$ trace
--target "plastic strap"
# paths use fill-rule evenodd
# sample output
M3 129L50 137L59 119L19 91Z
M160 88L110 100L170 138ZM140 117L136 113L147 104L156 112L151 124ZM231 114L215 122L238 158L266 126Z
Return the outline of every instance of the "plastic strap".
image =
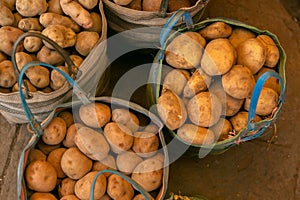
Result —
M248 113L248 131L250 131L255 130L256 126L255 122L254 122L256 111L256 109L258 101L262 88L264 84L269 78L273 77L279 80L281 88L281 90L278 104L280 104L284 102L284 91L285 87L283 83L283 81L279 74L276 72L269 70L261 75L257 81L257 82L254 88L251 98L250 105Z
M159 11L159 16L163 18L167 17L166 16L167 11L168 7L169 0L162 0Z
M34 117L34 116L29 107L26 101L22 90L23 78L27 69L34 66L42 66L50 68L59 72L69 83L73 88L73 93L75 93L82 103L83 102L84 104L91 103L85 94L74 80L67 74L61 70L49 64L37 61L33 61L25 64L20 72L19 80L18 81L19 89L20 101L26 117L29 122L32 129L35 133L36 134L41 135L43 132L41 125L38 122Z
M90 196L89 200L94 200L94 193L96 181L99 176L104 173L110 173L115 174L119 176L125 180L132 185L134 189L135 189L139 192L144 196L144 200L149 200L153 199L151 195L137 183L129 177L117 171L113 170L106 170L99 171L95 176L91 185L90 192Z

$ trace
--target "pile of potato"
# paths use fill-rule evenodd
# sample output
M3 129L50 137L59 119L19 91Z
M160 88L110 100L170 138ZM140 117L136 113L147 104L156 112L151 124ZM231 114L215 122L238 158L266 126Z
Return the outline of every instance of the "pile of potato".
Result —
M159 11L160 9L161 4L163 0L110 0L113 2L119 5L124 6L128 8L140 11ZM196 2L199 0L169 0L168 5L167 12L171 12L169 13L176 11L181 8L184 8L191 7L196 4Z
M146 120L132 111L121 107L112 108L104 103L97 102L80 106L78 113L74 114L68 110L61 111L58 115L51 120L44 129L44 133L41 137L34 149L30 150L24 176L28 194L31 200L74 200L78 199L85 200L89 199L91 184L97 172L106 169L114 169L130 177L140 185L155 198L162 186L164 159L164 154L159 152L160 143L158 135L158 127L154 124L148 121L145 126L140 125ZM98 177L95 186L94 199L121 199L125 200L138 199L144 199L142 195L132 187L132 185L116 174L104 173Z
M79 67L85 58L94 47L101 36L102 28L102 20L98 6L99 0L78 0L80 1L67 0L0 0L0 81L0 92L7 93L17 91L18 87L16 78L13 72L11 59L13 46L18 37L26 32L38 32L48 37L56 42L60 47L64 48L74 62L75 66ZM46 42L36 37L27 37L18 45L16 54L17 66L20 70L24 64L30 61L38 60L55 66L70 74L62 56L50 45ZM26 72L26 82L30 91L41 91L47 93L51 92L60 88L64 85L65 79L58 73L47 69L41 66L36 66Z
M157 101L158 105L157 109L159 115L169 129L176 132L177 136L183 141L189 144L196 145L209 145L219 141L223 141L234 136L241 130L247 126L248 111L254 87L259 76L267 70L276 70L280 55L278 47L270 36L262 34L257 34L246 28L231 25L221 21L215 21L198 31L185 32L174 37L167 45L164 53L165 57L164 64L167 64L169 69L163 71L161 92ZM272 77L268 79L263 88L259 97L256 112L256 122L272 116L274 110L278 105L279 93L278 95L279 85L278 80Z

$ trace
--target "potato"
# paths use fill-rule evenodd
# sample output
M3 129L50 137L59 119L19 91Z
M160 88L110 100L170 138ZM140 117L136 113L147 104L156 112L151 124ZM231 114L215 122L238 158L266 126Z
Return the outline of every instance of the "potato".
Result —
M257 37L256 36L253 32L248 29L240 27L237 27L233 29L231 34L228 38L232 45L236 48L242 43L248 39L253 38Z
M220 117L222 113L222 106L220 101L217 96L216 97L213 93L207 92L201 92L188 101L187 109L189 118L193 124L204 127L208 127L213 125L216 124Z
M77 24L70 18L66 16L64 16L60 14L48 12L40 15L39 20L39 21L45 28L51 25L60 25L71 28L74 32L79 32L80 30L80 26Z
M255 84L255 80L250 69L248 67L241 65L236 65L232 67L232 68L228 73L222 76L222 84L226 93L231 96L237 99L242 99L250 97L254 88Z
M66 148L59 148L57 149L56 149L49 153L48 158L47 156L47 161L53 166L56 171L57 177L60 178L64 178L66 176L64 172L62 171L61 164L61 158L64 153L66 150Z
M32 56L24 52L16 52L15 56L16 60L16 64L18 69L19 69L20 72L21 70L25 64L27 64L29 62L33 61L33 60Z
M78 55L73 54L69 56L76 68L79 68L81 65L84 59ZM68 67L67 63L65 61L65 66Z
M261 91L260 95L258 99L256 110L256 114L258 115L265 116L270 115L274 109L278 106L278 101L279 97L277 92L276 92L272 89L265 87L263 87ZM248 111L250 106L251 98L247 98L244 105L245 110L247 110Z
M169 0L168 5L168 12L174 12L180 9L180 8L184 8L191 7L192 5L190 1L188 0Z
M189 98L193 97L194 96L199 92L207 90L211 82L211 77L206 74L201 68L198 68L192 75L185 86L183 92L183 96Z
M23 18L21 14L17 12L15 12L14 14L13 12L14 18L14 23L10 26L17 28L18 28L18 24L21 19Z
M50 82L50 87L54 90L58 90L60 88L67 82L64 76L57 71L56 70L52 70L50 76L51 81ZM55 68L59 69L69 75L70 75L70 73L67 67L63 66L58 66Z
M16 0L16 9L22 16L27 17L32 17L38 15L39 15L47 11L47 1L45 0L30 1L26 0Z
M134 196L133 200L145 200L145 196L144 198L143 194L138 194Z
M161 3L162 3L162 0L143 0L142 3L142 10L145 11L155 11L153 12L159 11Z
M205 39L199 34L195 32L186 32L174 38L166 48L165 55L165 59L168 64L176 68L181 69L192 69L197 67L200 65L203 49L206 43ZM193 52L192 54L190 53Z
M92 103L90 104L82 105L79 110L79 115L81 120L88 126L95 128L100 128L102 127L110 121L111 115L111 111L110 107L105 104L101 103Z
M211 40L221 38L226 38L230 36L232 32L232 27L224 22L218 21L220 22L214 22L210 24L198 32L207 40Z
M42 135L42 139L46 144L51 145L56 145L62 142L66 134L67 128L65 121L62 118L58 117L54 117L50 122L44 129L44 134Z
M152 191L160 187L162 183L163 171L163 163L159 160L154 158L150 158L145 160L139 164L137 166L134 170L131 176L131 178L139 184L148 192Z
M79 200L79 198L78 198L74 195L65 195L67 196L63 196L60 200Z
M63 57L56 51L49 48L45 46L44 46L38 51L37 56L37 58L39 61L47 63L54 66L55 65L59 65L63 63L64 61Z
M64 146L69 148L71 147L75 147L76 145L74 140L78 129L83 126L83 125L79 123L75 123L71 125L67 128L67 130L66 135L64 141L63 139L63 144Z
M239 112L234 116L229 119L230 123L231 122L233 129L236 133L239 133L240 131L248 126L248 112L244 111L241 111ZM257 122L261 121L262 120L257 114L254 121Z
M0 11L1 9L0 18L0 25L3 26L8 26L13 25L14 21L14 16L12 12L7 6L0 2Z
M143 131L146 132L148 132L155 133L155 134L159 132L157 131L159 131L157 126L153 124L150 124L146 126Z
M132 132L130 129L123 125L115 122L109 122L104 128L104 134L107 140L111 147L111 150L117 154L127 150L131 148L133 144L133 137Z
M104 194L99 200L111 200L110 196L108 194Z
M41 151L37 149L31 149L28 156L28 162L30 163L36 160L39 160L46 161L46 157L47 158L45 154Z
M11 90L8 88L4 88L0 87L0 93L11 93Z
M59 148L61 146L60 144L54 145L49 145L44 143L43 140L39 140L37 144L37 148L42 151L45 155L47 155L52 151L55 149Z
M237 99L227 94L224 89L221 81L220 80L216 80L209 88L209 91L217 96L221 102L223 109L223 113L221 114L228 116L232 116L236 114L242 107L245 99Z
M63 111L58 114L58 117L62 118L66 123L67 127L67 128L71 126L70 125L74 124L73 114L69 111L65 110L67 111Z
M221 38L219 39L215 39L211 41L206 45L204 53L201 60L201 68L202 68L204 72L211 76L218 75L222 75L228 72L235 63L236 61L235 57L236 53L234 48L231 44L228 39L225 39Z
M187 112L182 100L174 93L171 91L165 91L158 99L157 110L160 117L164 123L170 130L174 130L180 127L186 121L187 117Z
M108 154L110 149L109 145L103 135L99 132L95 130L88 127L83 126L78 129L75 135L75 139L74 140L76 145L80 150L83 153L90 158L94 160L101 160L105 158Z
M130 183L129 183L125 180L119 176L115 174L113 174L108 178L107 187L107 194L113 199L131 200L133 198L134 194L134 190Z
M29 52L37 52L42 48L43 44L42 40L40 38L33 36L28 36L30 37L25 37L23 44L24 48ZM32 32L36 32L34 31L29 31ZM37 33L41 33L39 32L37 31Z
M86 31L97 32L99 34L101 33L102 29L102 19L100 15L101 14L99 14L95 12L91 12L91 14L90 12L93 23L92 27L89 28L85 30L88 30Z
M48 192L52 191L55 187L56 186L57 176L56 172L54 168L49 162L40 160L37 160L30 163L29 164L26 168L25 173L25 178L27 185L28 188L35 191L40 192Z
M265 62L266 58L266 48L259 39L254 38L250 38L242 43L237 47L237 64L247 66L251 70L253 74L257 73L263 66Z
M0 36L1 34L0 41L0 51L1 51L10 57L12 52L13 46L18 37L24 33L23 31L17 28L10 26L2 26L0 29ZM22 51L23 50L23 46L21 42L17 47L16 50L16 52Z
M159 140L156 134L149 132L135 132L134 135L134 140L132 148L134 152L136 152L139 156L144 157L150 157L154 155L157 151L159 147Z
M269 80L268 78L264 84L264 87L267 87L272 89L277 92L279 88L279 80L274 77L270 77ZM256 83L258 79L258 78L264 73L268 71L274 71L276 70L265 67L262 67L260 71L254 76Z
M9 88L13 86L17 81L16 76L15 78L14 70L12 64L12 62L8 60L7 60L0 62L0 86L4 88Z
M95 161L93 164L92 171L101 171L107 169L111 169L116 170L117 168L115 158L111 155L107 155L107 157L106 157L100 161ZM110 173L102 173L107 177L111 175L111 173Z
M96 32L87 31L83 31L77 34L77 39L75 44L75 48L79 54L80 53L83 56L87 56L90 52L95 46L99 39L99 34Z
M46 27L46 28L42 30L42 34L46 36L51 39L59 45L60 47L65 48L74 46L76 42L76 34L71 28L63 26L64 25L53 24L55 25L50 25ZM51 49L54 49L54 47L48 43L43 41L45 46Z
M99 0L78 0L78 1L81 5L87 9L89 9L89 10L94 8L98 3Z
M66 196L69 195L75 194L74 189L75 191L75 185L76 181L68 177L64 178L59 184L58 189L58 193L60 197Z
M131 3L133 1L131 0L113 0L113 2L119 5L124 6L125 6Z
M228 138L229 134L231 133L233 129L231 124L230 121L224 118L220 118L220 119L216 124L209 128L215 134L215 138L219 141L222 141Z
M54 13L62 15L63 13L62 9L60 5L60 0L48 0L48 7L47 12L52 13Z
M155 159L156 159L163 163L164 163L165 159L165 156L161 153L157 153L157 154L150 158Z
M7 57L4 53L0 52L0 63L5 60L7 60Z
M76 182L75 187L75 195L80 199L84 200L88 200L90 197L90 190L93 180L98 172L96 171L92 171L94 172L90 172ZM97 177L96 182L94 190L94 199L98 199L102 197L105 194L106 190L107 182L106 177L102 174Z
M77 1L71 0L60 0L60 4L62 9L65 14L69 16L79 25L86 29L91 28L93 25L93 21L91 16L89 12L80 5ZM81 14L78 14L79 13Z
M49 87L48 86L46 87L41 89L41 91L45 93L50 93L54 91Z
M267 35L265 35L261 34L263 35L258 35L257 38L265 47L266 49L266 59L264 65L271 68L275 67L279 60L280 56L279 50L275 43L271 37Z
M28 69L27 69L25 73L28 78L33 85L38 88L42 88L47 87L50 83L50 74L49 70L45 67L41 66L34 66Z
M57 200L57 199L54 195L50 193L36 192L34 193L30 196L30 200Z
M118 154L116 161L117 166L118 170L122 172L123 173L128 175L132 173L136 166L144 160L134 152L132 151L125 151L122 153Z
M172 69L165 77L163 83L163 87L162 92L164 92L166 90L170 90L176 94L177 95L181 95L182 92L187 82L187 81L190 77L190 75L188 71L187 70L177 69Z
M26 32L31 30L36 31L41 31L43 28L39 22L39 19L37 18L24 18L20 20L18 24L18 28Z
M138 130L139 126L139 120L137 116L135 114L128 110L123 108L115 108L117 109L113 109L112 114L112 121L125 125L128 128L133 132L135 132Z
M142 0L132 0L131 3L130 3L125 7L132 9L140 11L142 11Z
M15 0L1 0L10 10L14 11L15 9Z
M92 160L90 159L82 153L79 149L75 147L70 147L72 148L67 149L63 155L61 159L61 166L63 171L66 175L72 179L77 180L81 178L89 172L92 168Z
M177 130L177 136L187 143L189 144L198 145L207 145L211 144L215 142L215 137L214 132L213 132L209 129L203 127L197 126L193 124L185 124Z
M23 81L27 86L28 91L32 92L36 92L37 90L37 88L33 86L29 80L28 79L24 79ZM18 82L17 84L16 82L12 88L12 92L18 92L19 90ZM26 87L22 86L23 89L26 89L24 88Z

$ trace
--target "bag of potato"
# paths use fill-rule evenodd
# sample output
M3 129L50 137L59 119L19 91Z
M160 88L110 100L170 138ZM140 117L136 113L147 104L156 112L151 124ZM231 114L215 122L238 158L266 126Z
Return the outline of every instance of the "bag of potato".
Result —
M21 154L18 167L17 193L19 199L46 199L46 195L50 199L92 199L109 198L113 199L122 198L129 199L138 198L153 199L163 199L166 192L168 177L168 153L161 130L163 125L159 118L137 104L113 97L102 97L88 98L76 82L65 73L59 69L49 65L40 63L43 65L57 71L72 85L74 94L73 101L58 105L43 122L39 123L35 118L26 102L23 92L19 89L20 97L24 111L28 121L26 132L33 135ZM19 83L22 84L22 78L27 69L36 64L31 62L23 67L20 73ZM118 170L114 172L109 170Z
M0 94L0 113L6 118L9 123L26 123L27 121L20 104L19 95L17 91L18 85L16 83L19 70L14 71L13 67L21 68L26 62L36 60L50 64L66 71L74 65L79 68L79 74L74 78L77 82L84 90L92 95L102 93L108 83L109 76L106 74L101 77L106 67L108 60L106 51L107 27L107 22L104 14L102 0L93 9L88 12L83 7L74 1L60 5L58 1L50 0L45 8L36 14L28 12L38 8L36 1L32 1L33 5L30 6L31 2L25 4L23 1L16 1L12 6L12 10L16 10L14 17L16 22L14 24L8 23L4 25L1 21L5 19L1 17L0 31L1 36L0 43L0 69L1 73ZM29 93L28 103L37 120L41 121L60 103L67 101L71 96L70 86L56 73L51 73L49 70L42 67L36 67L36 69L31 69L31 73L27 73L24 83L28 86ZM73 10L77 12L79 9L85 14L83 19L69 12ZM48 38L53 41L59 47L54 47L40 37L40 35ZM94 23L87 25L79 20L89 21Z
M184 10L188 12L192 15L195 22L198 22L201 18L205 8L209 2L209 0L182 0L180 1L172 0L108 0L103 0L105 12L107 17L108 25L112 30L118 33L123 31L132 30L128 32L123 35L132 45L136 46L136 45L140 46L142 42L146 44L154 45L159 44L159 34L162 28L176 10L180 9ZM146 27L151 27L151 29L142 29ZM182 23L177 22L176 26L178 26Z
M261 30L257 28L232 19L216 18L202 21L191 26L193 28L184 28L172 32L171 28L165 29L161 34L161 49L156 56L150 71L148 90L149 107L155 105L157 113L165 124L167 129L167 134L189 146L191 150L199 150L199 156L203 157L208 153L220 153L237 144L259 137L276 123L283 105L286 82L285 69L286 55L277 38L274 34L266 30ZM185 13L179 11L173 15L173 20L176 20ZM175 22L171 20L166 27Z

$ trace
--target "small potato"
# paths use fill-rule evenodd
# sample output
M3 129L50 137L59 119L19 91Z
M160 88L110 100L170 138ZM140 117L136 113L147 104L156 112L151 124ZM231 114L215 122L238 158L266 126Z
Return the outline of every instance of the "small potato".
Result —
M213 132L209 129L202 127L197 126L193 124L184 124L183 126L178 129L177 133L178 137L182 139L184 141L189 144L198 145L207 145L211 144L215 142L215 137L214 132Z
M66 150L66 148L59 148L57 149L56 149L49 153L48 158L47 156L47 161L53 166L56 171L57 177L60 178L64 178L66 176L64 172L62 171L61 164L61 158L64 153Z
M211 82L211 76L209 76L200 68L198 68L192 75L185 86L183 92L183 96L187 98L190 98L194 96L199 92L207 90Z
M13 86L17 81L12 64L12 62L8 60L7 60L0 62L0 87L7 88L9 88Z
M113 174L108 178L107 187L107 194L113 199L131 200L133 198L134 194L134 190L130 183L129 183L125 180L119 176L115 174Z
M46 144L51 145L56 145L62 142L66 134L67 128L65 121L62 118L58 117L54 117L51 121L44 129L44 134L42 135L42 139Z
M263 66L266 60L266 48L260 40L256 38L251 38L241 43L237 48L237 64L247 66L251 70L253 74L257 73Z
M154 158L150 158L145 160L139 164L137 166L134 170L131 176L131 178L139 184L148 192L152 191L160 187L162 183L163 171L163 163L159 160Z
M174 38L171 42L166 48L165 55L165 59L168 64L176 68L181 69L192 69L197 67L200 65L203 49L206 43L205 39L198 33L194 32L186 32ZM193 52L192 54L190 53Z
M18 28L24 31L24 32L31 31L41 31L43 28L41 24L39 23L39 19L37 18L24 18L20 20L18 24Z
M33 61L33 60L32 56L24 52L17 52L15 55L17 68L21 71L21 70L25 64L27 64L29 62Z
M30 200L57 200L57 199L53 194L49 193L40 192L36 192L34 193L30 196Z
M75 147L70 147L72 148L67 149L63 155L61 159L61 166L63 171L66 175L72 179L77 180L81 178L89 172L92 168L92 160L90 159L82 153L79 149Z
M181 8L187 8L192 6L191 2L189 1L191 0L169 0L168 5L168 12L174 12L180 9Z
M264 65L271 68L275 67L279 60L280 56L279 50L277 46L271 37L267 35L260 35L256 37L258 38L257 39L265 46L266 50L266 59Z
M116 170L117 168L116 162L114 157L111 155L107 155L107 157L106 157L100 161L95 161L93 164L92 171L101 171L107 169L111 169ZM102 173L107 177L108 177L112 174L110 173Z
M216 124L209 128L213 133L214 131L215 137L218 141L222 141L227 139L229 135L232 131L233 129L231 124L230 121L224 118L220 118L220 119Z
M76 145L74 140L78 129L83 126L83 125L79 123L75 123L71 125L67 128L67 132L64 141L63 139L63 144L64 146L69 148L71 147L75 147Z
M162 0L143 0L142 3L142 10L145 11L155 11L153 12L159 11L161 3L162 3Z
M34 66L30 68L25 72L25 73L28 78L33 85L38 88L42 88L47 87L50 83L50 74L49 70L45 67L41 66Z
M11 93L11 90L8 88L4 88L0 87L0 93Z
M135 153L142 157L150 157L154 155L157 151L159 147L159 140L156 134L149 132L135 132L134 135L134 140L132 148Z
M92 104L83 105L80 107L79 112L80 119L88 126L95 128L100 128L102 127L110 121L111 115L111 111L110 107L102 103L90 103Z
M41 89L41 91L45 93L50 93L54 91L48 86L46 87Z
M52 70L50 76L51 81L50 82L50 87L54 90L58 90L60 88L67 82L64 76L57 71L56 70ZM55 67L57 68L69 75L70 75L68 68L64 66L59 66Z
M1 9L0 18L0 25L3 26L8 26L13 25L14 21L14 16L12 12L7 6L2 3L0 3L0 11Z
M96 160L101 160L105 158L108 154L110 149L109 145L103 135L99 132L95 130L88 127L83 126L78 129L75 135L75 139L74 140L76 145L80 150L83 153L91 159Z
M37 148L42 151L45 155L47 155L52 151L55 149L59 148L61 146L60 144L54 145L49 145L44 143L43 140L39 140L37 144Z
M222 113L222 107L221 102L218 98L217 96L212 93L208 92L201 92L188 101L187 109L189 118L193 124L204 127L209 127L217 123Z
M122 172L123 173L128 175L132 173L136 166L144 160L134 152L130 151L126 151L118 155L116 161L117 166L118 170ZM131 162L128 162L129 161Z
M0 41L0 51L1 51L10 57L12 52L13 46L18 37L24 33L22 30L11 26L4 26L0 28L0 36L1 34ZM21 42L16 49L16 52L22 51L23 50L23 46Z
M84 59L78 55L73 55L75 54L69 56L75 66L75 67L80 68L81 65ZM68 67L67 63L65 61L65 66Z
M45 154L41 151L37 149L31 149L28 156L28 162L30 163L36 160L39 160L46 161L46 157L47 158Z
M3 60L7 60L7 57L4 53L0 52L0 62L5 61Z
M112 111L112 121L125 125L128 128L133 132L135 132L138 130L139 126L139 120L137 116L133 113L131 112L127 109L119 108L117 108Z
M213 23L209 25L198 32L207 40L211 40L219 38L226 38L230 36L232 32L232 27L229 25L223 22L213 22Z
M232 33L229 38L228 38L232 45L236 48L242 43L248 39L253 38L257 37L256 36L253 32L245 28L239 27L232 29Z
M140 11L142 11L142 0L132 0L131 3L126 6L128 8Z
M37 55L37 59L42 62L44 62L54 66L55 65L59 65L63 63L64 61L63 57L56 51L49 48L45 46L41 46L43 47L38 51Z
M21 14L17 12L16 12L12 15L14 15L14 23L10 26L17 28L18 28L18 24L21 19L23 18Z
M74 194L75 192L74 193L75 185L76 181L70 178L67 177L63 179L60 183L58 187L58 193L60 197L61 197Z
M48 0L47 3L48 3L48 7L47 12L52 13L54 13L62 15L63 13L62 9L60 5L60 0Z
M78 198L83 200L87 200L90 199L90 191L91 185L95 177L98 172L96 171L92 171L94 172L90 172L76 182L75 187L75 193ZM102 197L105 193L106 192L107 182L106 177L102 174L97 177L96 182L94 190L94 199L98 199Z
M248 67L241 65L236 65L232 67L232 68L228 73L222 76L222 84L226 93L233 97L237 99L242 99L250 97L254 88L255 84L255 80L250 69Z
M258 115L265 116L270 115L274 109L278 106L278 102L279 98L278 93L276 92L272 89L265 87L263 87L261 91L260 95L258 99L256 110L256 114ZM247 98L244 105L245 110L247 110L248 111L250 106L251 98Z
M138 194L134 196L133 200L145 200L145 196L144 198L143 194Z
M78 1L81 5L87 9L89 9L89 10L94 8L98 3L99 0L78 0Z
M231 122L233 129L236 133L238 133L243 129L247 127L248 123L248 112L244 111L241 111L239 112L234 116L229 119L230 123ZM257 122L258 122L262 120L257 114L254 121Z
M186 85L187 81L190 77L190 75L188 71L187 70L177 69L172 69L165 77L163 83L163 93L165 89L173 91L176 95L181 95L185 85Z
M95 46L99 39L99 34L96 32L87 31L83 31L79 33L78 32L75 45L75 49L83 56L87 56L90 52Z
M40 38L32 36L28 36L30 37L25 37L23 44L25 49L29 52L37 52L42 48L43 44L42 40ZM32 30L31 32L33 32ZM39 31L38 33L40 33Z
M159 97L158 101L157 110L160 117L164 123L170 130L174 130L180 127L186 121L187 117L187 112L185 106L183 102L176 94L171 91L166 91Z
M104 128L104 134L107 140L111 147L112 151L118 154L131 148L133 144L133 137L132 132L130 129L123 125L115 122L109 122Z
M131 3L133 1L131 0L113 0L113 2L119 5L124 6L125 6Z
M228 39L225 39L221 38L219 39L215 39L211 41L206 45L204 53L201 60L201 68L202 68L204 72L211 76L218 75L222 75L228 72L235 63L236 61L236 53L234 48L231 44Z
M87 31L96 32L99 34L101 33L102 29L102 19L100 15L101 14L99 14L95 12L91 12L91 17L93 22L93 26L90 28L86 29Z
M75 195L71 194L73 195L68 195L61 197L61 199L59 200L78 200L80 199L75 196L77 195Z
M32 1L24 0L16 0L16 9L22 16L27 17L31 17L39 15L47 11L47 1L45 0Z
M279 80L274 77L270 77L264 84L264 87L267 87L272 89L277 92L279 88ZM274 69L266 68L268 67L263 67L255 76L255 80L257 83L258 78L264 73L268 71L275 71Z
M35 191L40 192L48 192L52 191L55 187L56 186L57 176L56 172L54 168L49 162L40 160L35 160L37 161L32 162L26 167L25 174L25 178L27 185L28 188Z
M61 118L66 122L67 128L71 126L74 122L73 116L71 112L69 111L63 111L59 113L58 116L59 117Z
M51 39L59 45L60 47L65 48L74 46L76 42L76 34L71 28L63 26L64 25L53 24L55 25L50 25L46 27L46 28L42 30L42 34L46 36ZM44 41L44 45L49 48L52 49L54 49L54 47L48 43Z
M32 92L36 92L37 90L37 88L33 86L29 80L28 79L24 79L23 81L27 86L28 91ZM18 92L19 90L19 88L18 83L14 83L16 84L12 87L12 92ZM22 86L23 89L25 89L25 86Z

